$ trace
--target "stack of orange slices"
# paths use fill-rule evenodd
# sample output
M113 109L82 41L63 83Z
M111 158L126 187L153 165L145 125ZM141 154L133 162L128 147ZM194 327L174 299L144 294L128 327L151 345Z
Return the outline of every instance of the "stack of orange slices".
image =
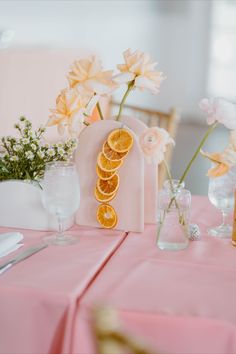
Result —
M124 128L120 128L111 132L102 147L102 151L98 154L96 170L98 178L94 193L96 199L100 204L97 210L97 221L105 228L113 228L117 225L118 218L115 210L109 203L116 195L119 187L120 179L118 173L118 169L122 166L124 159L128 154L133 144L133 138L130 132Z

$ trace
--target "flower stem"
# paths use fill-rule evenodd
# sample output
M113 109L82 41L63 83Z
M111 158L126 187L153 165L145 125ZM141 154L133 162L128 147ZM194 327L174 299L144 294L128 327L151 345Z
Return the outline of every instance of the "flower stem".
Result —
M188 164L184 172L179 181L179 186L185 179L192 165L200 151L202 147L208 138L211 133L216 127L218 124L218 122L215 122L210 126L202 139L199 145L192 158ZM170 208L174 200L174 198L172 198L169 204L168 209Z
M168 178L173 189L173 185L172 180L173 179L168 165L165 159L163 159L163 162L165 166Z
M170 183L170 187L173 194L174 196L175 192L173 184L173 179L168 165L165 159L163 159L164 166L165 166L168 178ZM179 220L181 220L182 219L179 206L175 197L175 196L170 200L173 200L175 203L175 205L178 211L179 216ZM170 207L172 203L168 206L167 212L168 212ZM185 225L185 222L184 223Z
M134 79L133 81L131 81L128 85L127 89L123 97L120 105L118 114L116 120L117 121L121 120L120 119L124 104L128 96L129 92L133 89L134 85L134 81L135 83Z
M200 143L192 158L188 164L184 172L179 181L179 185L183 182L188 173L188 172L197 156L199 153L202 147L208 138L211 133L216 127L218 123L219 122L215 122L215 123L211 125L205 134Z
M101 120L104 120L104 118L100 105L98 101L96 105L100 116Z

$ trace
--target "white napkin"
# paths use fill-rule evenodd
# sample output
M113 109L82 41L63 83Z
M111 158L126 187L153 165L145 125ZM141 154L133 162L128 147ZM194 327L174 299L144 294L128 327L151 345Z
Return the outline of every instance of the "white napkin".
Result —
M24 244L19 242L23 239L23 235L21 233L17 232L12 232L8 233L0 234L0 258L5 256L23 246L23 245Z

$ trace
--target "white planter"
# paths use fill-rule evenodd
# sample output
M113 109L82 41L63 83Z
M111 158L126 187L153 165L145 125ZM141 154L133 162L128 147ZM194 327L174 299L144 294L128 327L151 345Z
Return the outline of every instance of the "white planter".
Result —
M57 221L55 217L47 213L42 204L41 199L41 195L42 191L39 186L33 183L30 183L19 180L11 180L0 182L0 226L4 227L8 227L48 231L51 230L57 230ZM65 230L72 226L74 222L74 218L72 218L65 223Z

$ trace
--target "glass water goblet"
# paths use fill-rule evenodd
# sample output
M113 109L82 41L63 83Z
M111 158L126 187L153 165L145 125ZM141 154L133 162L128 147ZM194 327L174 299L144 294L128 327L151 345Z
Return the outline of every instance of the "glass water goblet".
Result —
M54 162L46 165L43 182L42 183L42 200L44 207L50 214L55 215L58 221L58 233L44 238L45 243L57 245L67 245L76 243L78 240L77 236L70 235L64 232L64 224L65 220L73 215L79 207L80 199L79 177L78 176L75 164L66 162Z
M218 177L210 178L209 181L208 196L211 203L217 208L221 210L222 214L222 223L218 226L208 229L208 234L214 236L226 238L231 237L232 233L232 227L227 221L229 213L233 210L234 204L234 191L236 187L236 176L233 170L231 170L226 174Z

